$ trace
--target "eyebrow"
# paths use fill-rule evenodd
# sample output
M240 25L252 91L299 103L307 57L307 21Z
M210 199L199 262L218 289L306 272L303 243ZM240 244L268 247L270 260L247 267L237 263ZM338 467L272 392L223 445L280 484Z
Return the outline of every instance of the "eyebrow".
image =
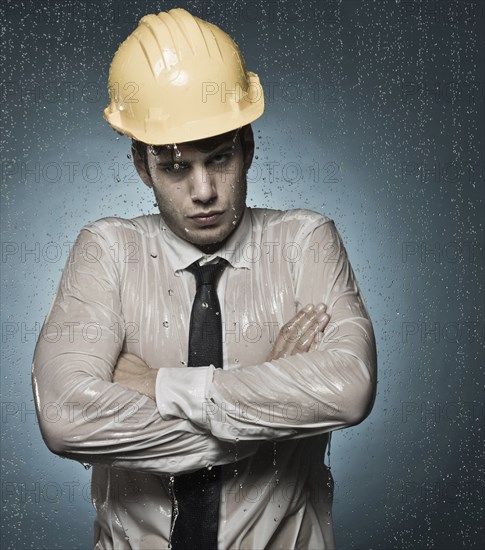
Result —
M211 151L208 152L208 159L218 155L223 154L232 150L233 144L232 140L229 142L225 142L219 145ZM169 159L164 159L156 162L156 166L161 167L168 167L173 166L173 164L178 161L171 158ZM183 155L178 162L183 165L189 164L191 163L184 160Z

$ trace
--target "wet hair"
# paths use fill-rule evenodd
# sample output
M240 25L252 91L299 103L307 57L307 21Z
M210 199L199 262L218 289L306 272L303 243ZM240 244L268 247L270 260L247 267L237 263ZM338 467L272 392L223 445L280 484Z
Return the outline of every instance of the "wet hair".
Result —
M205 152L211 151L225 141L235 138L237 131L237 136L239 136L244 156L245 150L245 144L241 136L242 133L246 127L246 125L237 130L232 130L228 132L214 136L197 140L191 141L190 144L195 147L198 151ZM152 146L146 143L132 138L132 145L143 160L147 173L150 174L148 163L148 148ZM171 147L172 153L172 158L175 163L176 159L174 157L174 147ZM155 149L165 146L153 146Z

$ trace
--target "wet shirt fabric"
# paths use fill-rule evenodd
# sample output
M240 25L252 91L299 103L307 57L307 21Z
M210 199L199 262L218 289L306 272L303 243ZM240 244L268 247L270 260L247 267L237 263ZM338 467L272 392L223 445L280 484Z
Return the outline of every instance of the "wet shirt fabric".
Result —
M168 548L172 509L170 476L222 464L223 476L219 515L218 549L334 549L331 509L332 478L323 460L329 432L359 423L368 415L374 401L376 377L376 351L372 325L340 237L332 220L308 210L279 211L247 208L241 223L222 249L210 257L172 233L157 214L132 219L104 218L83 228L73 247L35 349L33 367L34 394L42 435L51 450L60 455L93 465L92 498L96 512L95 545L97 549L145 549ZM217 286L223 325L223 370L209 365L188 369L187 362L190 312L196 289L193 275L185 269L195 261L212 262L218 255L229 262ZM326 303L331 319L317 350L266 362L280 329L307 303ZM158 371L155 401L111 381L119 353L132 353ZM56 422L52 422L43 412L48 403L58 404Z

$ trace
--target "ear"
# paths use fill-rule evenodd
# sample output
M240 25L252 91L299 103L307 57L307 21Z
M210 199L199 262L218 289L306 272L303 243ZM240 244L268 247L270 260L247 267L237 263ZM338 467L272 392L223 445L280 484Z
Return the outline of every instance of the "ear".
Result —
M147 168L144 159L140 154L135 146L132 143L131 149L133 161L136 169L139 175L142 180L149 188L153 188L153 183L152 179L150 175L147 171Z
M247 173L252 163L254 152L254 138L252 128L250 124L244 126L241 133L241 140L243 148L244 154L244 169Z

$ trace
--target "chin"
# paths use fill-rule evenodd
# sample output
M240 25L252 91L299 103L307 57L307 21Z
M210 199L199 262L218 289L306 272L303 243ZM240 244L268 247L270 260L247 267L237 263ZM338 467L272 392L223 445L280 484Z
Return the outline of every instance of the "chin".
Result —
M200 248L208 248L216 250L226 241L233 232L230 228L226 229L218 227L206 227L208 228L200 229L185 234L185 239L192 244Z

